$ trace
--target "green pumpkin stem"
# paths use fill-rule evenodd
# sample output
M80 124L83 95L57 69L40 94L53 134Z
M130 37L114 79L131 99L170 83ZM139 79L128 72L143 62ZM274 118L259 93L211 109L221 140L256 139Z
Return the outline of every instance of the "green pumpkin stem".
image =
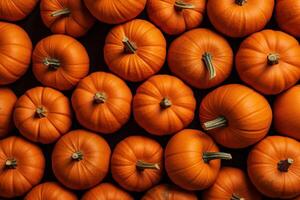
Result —
M36 116L40 118L43 118L47 116L47 112L45 108L42 106L40 106L36 108Z
M103 92L97 92L94 96L94 101L96 104L100 104L105 103L107 99L107 95Z
M5 163L5 167L8 169L16 169L17 165L17 160L13 158L14 159L7 159Z
M176 0L174 5L177 10L190 9L192 9L196 7L192 4L183 2L182 0Z
M202 55L202 60L203 60L207 69L209 73L209 79L212 79L216 77L216 71L214 65L213 67L212 59L212 55L210 53L206 52Z
M152 169L156 170L160 170L160 167L158 163L151 163L145 162L141 160L138 160L136 164L137 169L139 170Z
M212 130L218 128L225 127L227 125L227 121L225 117L219 117L215 119L207 122L203 123L203 129L207 131Z
M245 200L245 198L243 198L236 194L233 194L230 200Z
M125 36L123 40L122 40L124 47L124 49L125 53L134 54L137 50L137 46L131 41L126 37Z
M74 152L71 157L72 159L73 160L78 161L83 160L83 153L80 151L76 151L78 152Z
M268 64L269 65L275 65L279 63L279 61L280 57L278 53L271 53L267 56Z
M43 64L47 66L49 70L57 70L59 67L61 63L60 62L58 59L50 58L45 58L43 62Z
M69 8L65 8L60 10L55 11L50 14L53 18L54 17L65 15L69 15L71 12L71 10Z
M294 160L290 158L284 160L282 160L278 162L278 170L281 172L288 172L289 167L293 164Z
M164 109L168 108L172 106L172 102L166 97L165 98L164 97L160 103L160 107L163 109Z
M212 160L218 159L227 160L231 160L232 158L231 154L227 153L219 152L204 152L203 155L203 157L202 157L205 163L209 163Z
M235 0L235 2L237 5L242 6L246 3L247 3L247 0Z

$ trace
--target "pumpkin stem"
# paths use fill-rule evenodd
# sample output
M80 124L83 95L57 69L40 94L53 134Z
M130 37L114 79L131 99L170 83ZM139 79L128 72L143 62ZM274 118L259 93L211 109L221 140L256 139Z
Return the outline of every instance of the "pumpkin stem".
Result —
M219 152L204 152L203 155L203 157L202 157L205 163L209 163L211 160L220 159L227 160L231 160L232 158L231 154L227 153Z
M209 72L210 77L208 78L211 79L212 79L216 77L216 72L212 62L212 55L210 53L206 52L202 55L202 59L204 62L206 67Z
M148 163L141 160L138 160L136 164L137 169L143 171L141 170L150 169L160 170L160 167L158 163Z
M293 164L294 160L290 158L284 160L282 160L278 162L278 170L282 172L288 172L289 167Z
M36 114L39 118L43 118L47 116L47 114L45 113L47 113L46 109L42 106L38 107L36 109Z
M180 10L180 11L184 9L192 9L196 7L192 4L188 3L186 3L180 0L176 0L174 5L175 7L175 9Z
M247 0L235 0L235 2L237 5L242 6L246 3L247 3Z
M215 119L207 122L203 123L203 126L204 130L208 131L214 129L223 127L227 125L227 121L225 117L219 117Z
M103 92L97 92L94 96L94 101L96 104L100 104L105 103L107 99L107 95Z
M43 62L43 64L47 66L49 69L50 70L56 70L58 69L60 65L60 61L58 59L50 58L45 58Z
M126 37L124 37L124 39L122 41L124 45L124 51L127 53L134 54L137 50L137 46L131 41Z
M55 11L50 14L52 17L55 17L63 15L69 15L71 12L69 8L65 8L60 10Z
M83 160L83 153L80 151L76 151L78 152L74 152L71 157L72 159L73 160L78 161Z
M160 107L164 109L168 108L172 106L172 102L167 98L165 96L165 99L164 97L160 103Z
M16 169L17 165L17 160L13 158L14 159L7 159L5 163L5 167L9 169Z
M268 64L271 65L275 65L279 63L280 55L277 53L271 53L267 56L268 62Z
M245 200L245 198L243 198L236 194L233 194L230 200Z

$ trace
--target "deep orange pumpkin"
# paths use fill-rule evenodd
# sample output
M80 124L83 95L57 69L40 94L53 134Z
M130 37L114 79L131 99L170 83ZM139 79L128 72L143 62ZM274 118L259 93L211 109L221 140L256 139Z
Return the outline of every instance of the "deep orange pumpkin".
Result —
M33 10L36 5L39 1L40 0L1 0L0 3L0 18L1 20L16 21L21 20L27 17Z

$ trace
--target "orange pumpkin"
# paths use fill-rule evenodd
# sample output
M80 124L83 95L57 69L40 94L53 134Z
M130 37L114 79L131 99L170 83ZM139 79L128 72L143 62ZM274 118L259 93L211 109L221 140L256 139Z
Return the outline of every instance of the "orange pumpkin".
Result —
M129 119L131 111L131 107L132 95L130 90L124 81L112 74L104 72L95 72L85 78L79 83L72 96L72 104L76 114L76 116L80 124L89 129L106 134L115 132L121 128Z
M110 156L111 152L110 148L106 141L102 137L90 132L83 130L74 130L63 136L56 144L53 151L52 156L52 168L55 175L58 180L64 185L69 188L78 190L87 189L92 187L98 184L106 175L109 169Z
M92 14L99 20L105 23L112 24L116 24L125 22L134 18L142 12L146 5L146 0L128 0L124 1L116 0L83 0L85 4Z
M166 52L166 40L160 30L150 23L144 20L137 19L115 27L111 30L106 38L104 49L104 58L110 70L114 73L126 80L135 82L144 80L148 78L159 71L165 62Z
M133 101L133 107L134 117L137 123L149 133L157 135L165 135L172 134L182 129L190 124L193 119L196 105L196 101L193 94L193 91L179 79L173 76L165 75L156 75L147 80L146 82L139 86Z
M0 88L0 139L6 136L11 130L13 126L12 119L14 106L16 101L17 101L17 98L13 91L8 88Z
M60 0L41 0L40 9L42 19L45 25L50 28L53 33L64 34L70 35L74 37L79 37L85 35L90 28L94 25L95 21L94 17L89 13L82 0L74 0L70 1Z
M27 17L33 10L36 5L39 1L40 0L25 0L27 1L21 0L1 0L0 3L0 19L5 20L12 21L16 21L21 20Z
M274 0L221 0L208 0L207 5L207 10L208 16L211 22L216 29L226 35L232 37L243 37L260 30L264 28L268 21L271 19L274 6Z
M200 89L213 87L221 83L229 76L232 69L233 59L233 52L228 42L221 36L207 29L195 29L185 33L173 41L170 46L168 53L168 64L172 72L189 84Z
M80 80L88 74L89 70L89 58L85 48L82 44L73 38L65 35L51 35L41 40L36 46L33 53L33 72L38 81L40 81L43 85L55 88L61 90L69 90L73 88Z
M31 188L40 182L42 178L44 173L45 163L45 159L41 149L37 146L31 143L26 141L19 137L13 136L0 140L0 197L11 198L21 196L28 192Z
M221 163L220 159L231 159L231 155L226 153L221 153L217 146L211 138L206 134L200 131L190 129L186 129L181 131L172 137L169 141L166 147L165 152L165 167L168 175L171 180L176 184L182 188L189 190L201 190L207 188L213 184L217 178Z
M67 97L66 97L60 92L51 88L45 87L37 87L29 90L22 96L18 100L15 106L14 115L14 121L16 126L22 135L28 139L35 142L39 142L45 144L53 143L57 140L71 128L72 122L71 109L69 101Z
M4 22L0 22L0 47L1 45L0 54L0 85L4 85L9 84L14 82L22 76L24 75L28 68L30 63L32 47L32 44L30 39L26 32L20 27L16 25ZM2 9L1 5L4 1L0 1L0 14Z
M250 178L252 182L259 191L265 195L274 198L292 198L300 195L300 155L299 151L300 147L300 143L293 139L287 137L277 136L269 136L263 140L252 149L248 157L248 173Z
M296 39L289 35L280 31L265 30L260 32L259 32L252 35L242 42L236 56L236 65L240 78L245 82L257 90L265 94L277 94L287 89L296 83L300 77L300 49L298 41Z
M245 86L237 84L228 84L220 87L214 90L205 97L201 103L200 108L200 121L204 130L205 130L214 138L217 143L229 148L243 148L254 144L266 136L269 130L272 120L272 110L267 100L263 96L251 89Z
M166 33L172 35L179 34L181 33L199 26L203 19L204 12L206 4L205 0L183 0L185 1L179 0L148 0L147 5L147 12L150 19L155 24L160 28Z

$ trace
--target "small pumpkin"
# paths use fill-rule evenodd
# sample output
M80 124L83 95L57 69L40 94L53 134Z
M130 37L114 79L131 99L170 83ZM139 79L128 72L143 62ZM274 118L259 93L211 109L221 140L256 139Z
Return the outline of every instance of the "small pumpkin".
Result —
M41 0L40 9L42 19L45 25L50 28L53 33L60 34L66 34L75 37L79 37L85 35L90 28L94 25L95 21L94 17L89 13L82 0L74 0L70 1L60 0Z
M148 78L159 71L165 62L166 52L166 41L161 31L148 21L137 19L131 21L113 28L108 34L105 41L104 52L104 58L106 63L111 71L126 80L136 82L144 80Z
M85 193L81 199L82 200L92 200L90 199L97 200L133 200L133 198L126 192L110 183L103 183L91 189Z
M101 72L95 72L80 81L72 96L72 104L76 114L79 123L88 129L106 134L115 132L121 128L129 119L131 111L131 106L132 96L131 92L129 88L124 81L119 78L111 73Z
M247 163L249 176L252 182L259 191L263 194L269 197L274 198L292 198L300 195L300 155L299 151L300 147L300 143L293 139L287 137L279 136L269 136L263 140L254 147L249 154Z
M300 48L297 40L284 32L271 30L265 30L260 32L259 32L252 35L243 41L236 55L236 65L240 78L245 82L257 90L265 94L277 94L287 89L295 84L299 80L300 74Z
M52 153L52 168L55 175L58 180L64 185L69 188L76 190L81 190L90 188L98 184L106 175L109 169L110 156L111 152L110 148L107 142L100 136L88 131L82 130L74 130L61 137L56 144Z
M148 0L147 5L147 10L148 16L153 23L155 24L166 33L172 35L179 34L199 26L203 20L204 12L206 5L205 0L183 0L185 1L179 0Z
M0 197L13 198L21 196L28 192L31 188L39 183L43 177L45 165L45 159L41 149L37 146L19 137L13 136L0 140Z
M16 100L17 102L17 98L16 96L12 90L8 88L1 88L0 86L0 139L8 135L8 134L12 129L13 125L12 120L13 115L13 111Z
M68 98L58 91L54 89L46 87L36 87L29 90L23 95L19 98L15 106L14 115L14 121L16 126L22 135L28 139L35 142L39 142L45 144L53 143L57 140L64 134L68 132L71 127L72 123L72 119L71 108Z
M166 147L165 152L165 167L168 175L171 180L177 185L184 189L189 190L200 190L205 189L211 186L215 181L219 172L220 167L222 158L227 160L232 158L230 154L220 152L217 146L211 138L206 134L200 131L191 129L186 129L179 132L170 139Z
M182 129L190 124L193 119L196 105L196 101L193 94L193 91L179 79L173 76L167 75L155 75L139 86L134 97L133 104L133 109L135 121L148 132L155 135L165 135L172 134Z
M255 188L245 173L241 169L230 167L222 167L218 175L218 177L215 183L203 193L202 198L204 200L221 200L225 199L236 200L262 200L262 196L261 195Z
M205 130L214 138L217 143L229 148L243 148L256 143L265 137L269 130L272 120L272 110L267 100L261 95L248 87L238 84L228 84L230 85L225 85L218 88L209 93L202 101L200 107L200 121L203 128Z
M1 0L0 3L0 19L2 20L13 21L17 21L21 20L25 18L32 12L39 0L25 0L27 1L21 0Z
M78 199L75 194L59 185L58 183L52 182L45 182L47 183L43 183L36 186L25 196L24 200L56 200L60 199L65 200L76 200Z
M209 88L217 85L224 81L229 76L232 69L233 59L233 52L228 42L221 36L207 29L201 29L199 28L186 32L171 43L168 53L168 64L172 72L189 84L200 89Z
M32 47L32 44L30 39L26 32L20 27L16 25L10 23L0 22L0 47L1 45L0 54L0 85L4 85L9 84L14 82L22 76L24 75L28 68L30 63ZM5 2L1 0L0 5L0 11L2 8L1 4Z
M157 184L160 180L162 175L163 167L163 150L159 143L149 138L142 136L130 136L118 143L113 152L111 160L111 170L114 180L127 190L141 192L146 190Z
M33 64L33 72L38 81L40 81L43 85L55 88L61 90L69 90L73 88L80 80L88 74L89 70L89 58L86 50L82 44L70 36L62 35L57 34L49 36L41 40L36 46L33 52L33 56L32 60Z
M274 6L274 0L263 0L265 1L257 0L208 0L207 5L207 10L208 16L210 21L217 30L226 35L232 37L243 37L260 30L264 28L268 21L271 19Z

